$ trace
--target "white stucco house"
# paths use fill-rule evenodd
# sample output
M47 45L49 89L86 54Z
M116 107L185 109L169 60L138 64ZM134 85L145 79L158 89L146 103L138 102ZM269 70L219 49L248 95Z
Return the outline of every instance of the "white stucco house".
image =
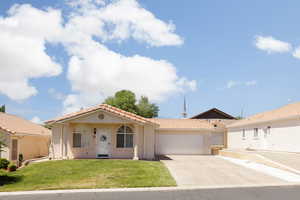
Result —
M228 133L227 135L228 149L249 149L266 150L277 151L296 152L300 152L300 102L284 106L278 109L273 110L257 114L236 122L227 126Z
M50 150L50 156L54 159L98 158L120 158L143 159L154 159L156 155L167 154L209 154L211 145L224 144L224 140L225 128L224 124L217 120L209 119L148 119L105 104L96 106L63 116L57 118L46 122L52 129L52 142Z

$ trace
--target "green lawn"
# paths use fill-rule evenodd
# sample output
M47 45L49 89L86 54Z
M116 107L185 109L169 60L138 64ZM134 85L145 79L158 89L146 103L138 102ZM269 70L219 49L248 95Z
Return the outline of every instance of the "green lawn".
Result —
M64 160L60 161L50 161L32 164L15 172L8 173L0 170L0 192L7 191L36 190L68 189L91 188L113 188L136 187L148 187L171 186L175 186L176 183L166 168L161 162L155 161L144 161L122 160Z

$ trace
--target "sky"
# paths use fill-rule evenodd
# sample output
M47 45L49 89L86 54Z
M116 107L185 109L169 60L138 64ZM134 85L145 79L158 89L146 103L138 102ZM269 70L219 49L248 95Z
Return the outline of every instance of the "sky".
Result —
M53 0L49 1L33 0L0 0L0 104L5 104L8 112L39 123L57 116L102 103L105 98L122 89L132 90L139 97L144 94L160 107L159 117L168 118L180 118L183 110L183 99L186 95L188 117L215 107L234 116L242 115L246 116L272 109L294 102L300 101L300 29L298 25L300 2L295 0L285 1L258 0L246 1L229 0L225 1L214 0L204 1L192 0L187 2L170 0L159 1L147 0Z

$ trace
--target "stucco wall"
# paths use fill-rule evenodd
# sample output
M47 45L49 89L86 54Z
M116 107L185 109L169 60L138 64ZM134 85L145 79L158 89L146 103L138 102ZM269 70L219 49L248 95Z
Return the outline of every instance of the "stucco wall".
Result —
M52 132L51 142L50 149L50 157L57 159L61 157L61 135L62 125L58 124L51 128Z
M9 160L10 158L10 138L9 134L8 134L4 132L0 132L0 138L6 145L7 146L2 149L4 151L0 152L0 158L5 158Z
M102 112L97 112L90 115L86 116L70 121L62 125L61 124L57 124L52 127L52 140L53 158L59 159L64 158L96 158L97 152L96 145L96 139L94 133L94 128L100 129L103 128L108 130L111 134L111 158L133 158L134 154L134 148L116 148L116 138L117 130L120 126L125 125L130 126L137 135L138 133L138 137L134 137L134 142L136 142L136 138L138 138L138 154L139 158L146 159L154 159L154 127L151 125L143 126L121 118ZM73 147L73 132L80 132L82 135L82 147L76 148ZM104 114L104 119L98 118L99 114Z
M300 152L300 120L290 120L288 121L275 122L266 123L258 125L254 125L241 128L229 129L228 132L228 148L235 149L243 149L247 148L267 150L281 151L294 152ZM254 128L258 128L258 137L254 137ZM245 128L245 138L242 137L242 132ZM271 127L269 133L267 131L267 127Z
M49 152L50 137L38 136L21 136L23 137L18 137L18 148L19 146L18 154L23 154L25 160L31 159L44 156L48 156Z

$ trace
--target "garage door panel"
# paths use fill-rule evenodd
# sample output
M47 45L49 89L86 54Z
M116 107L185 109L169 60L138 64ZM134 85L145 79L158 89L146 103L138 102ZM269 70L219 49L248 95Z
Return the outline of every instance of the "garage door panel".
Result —
M202 134L159 134L158 137L158 143L159 147L158 148L159 154L169 155L173 155L196 154L204 154L204 139Z

